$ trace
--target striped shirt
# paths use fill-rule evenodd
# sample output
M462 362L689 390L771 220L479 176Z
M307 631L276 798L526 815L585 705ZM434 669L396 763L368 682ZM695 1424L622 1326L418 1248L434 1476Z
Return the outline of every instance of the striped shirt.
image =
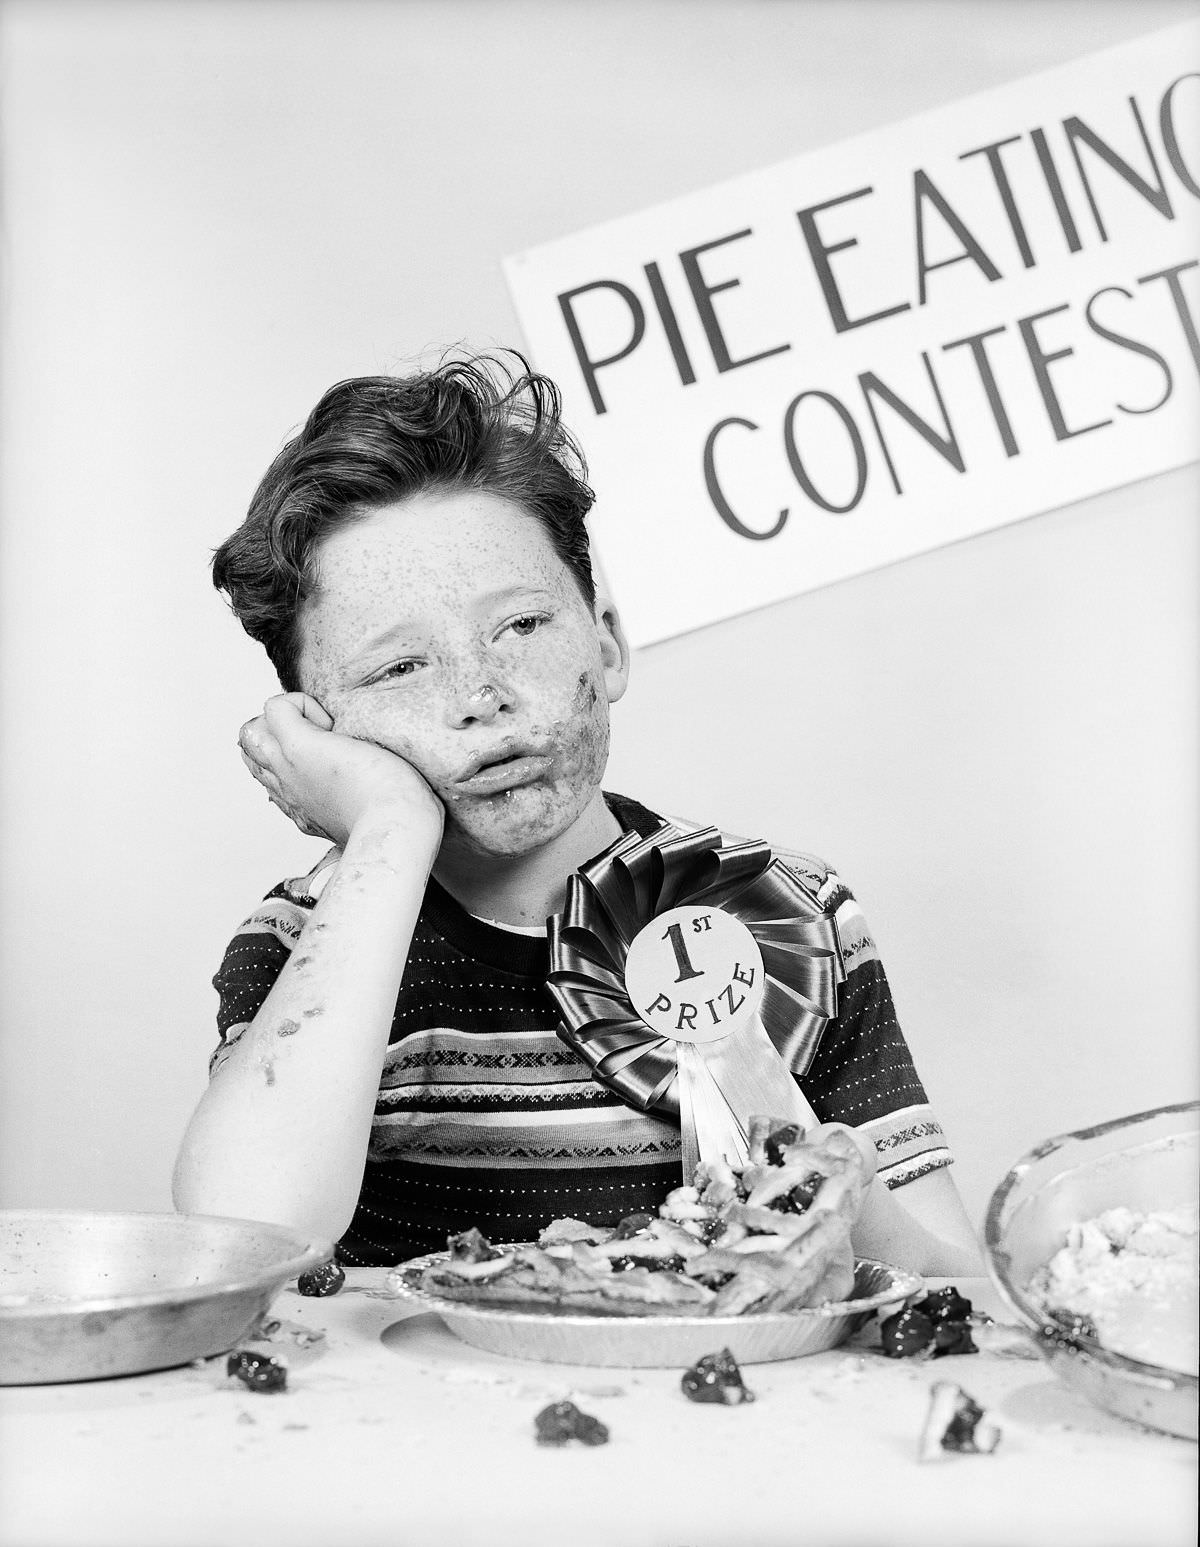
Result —
M548 950L544 932L515 931L472 916L431 878L406 961L380 1082L358 1206L337 1253L348 1264L386 1265L445 1245L447 1235L476 1225L492 1241L530 1240L551 1218L568 1216L606 1225L638 1210L653 1210L682 1178L679 1125L668 1118L636 1111L593 1079L589 1069L558 1036L559 1014L546 988ZM952 1160L898 1026L886 977L861 911L838 875L812 856L776 851L813 888L838 928L846 972L837 1014L827 1025L801 1088L821 1121L839 1120L865 1130L878 1146L880 1177L893 1188ZM214 1073L261 1006L302 931L338 856L334 850L309 875L280 883L239 928L215 977L220 1041L210 1064ZM630 799L610 794L607 801L624 828L645 836L662 826L662 819Z

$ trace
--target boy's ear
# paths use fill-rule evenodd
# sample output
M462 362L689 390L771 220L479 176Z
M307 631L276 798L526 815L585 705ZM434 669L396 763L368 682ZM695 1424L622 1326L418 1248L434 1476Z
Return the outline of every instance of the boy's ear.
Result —
M602 661L609 702L614 703L622 697L628 684L630 664L630 651L615 604L606 596L598 594L594 606L594 617L600 641Z

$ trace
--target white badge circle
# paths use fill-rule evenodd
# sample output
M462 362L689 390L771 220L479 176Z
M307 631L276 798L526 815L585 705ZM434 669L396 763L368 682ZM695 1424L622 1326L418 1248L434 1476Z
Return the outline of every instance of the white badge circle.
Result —
M741 1028L756 1012L763 994L764 972L761 952L749 929L741 921L716 907L682 906L661 912L640 931L629 947L624 971L626 989L635 1013L657 1034L687 1043L717 1042Z

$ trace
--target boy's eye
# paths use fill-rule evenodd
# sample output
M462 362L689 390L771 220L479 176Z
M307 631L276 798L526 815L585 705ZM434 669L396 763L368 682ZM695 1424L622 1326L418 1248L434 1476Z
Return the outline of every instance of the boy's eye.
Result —
M406 678L415 673L419 663L411 659L404 659L392 663L379 673L372 680L376 682Z
M519 637L529 637L542 623L546 621L543 615L529 614L519 616L511 621L509 626Z

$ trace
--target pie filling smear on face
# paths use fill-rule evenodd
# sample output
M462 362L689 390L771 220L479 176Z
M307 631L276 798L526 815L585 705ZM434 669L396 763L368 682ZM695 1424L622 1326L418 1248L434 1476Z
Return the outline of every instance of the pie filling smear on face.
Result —
M448 1299L512 1309L558 1309L589 1314L717 1316L797 1310L847 1299L853 1291L856 1266L850 1237L870 1179L859 1148L848 1134L837 1130L809 1143L799 1125L765 1117L750 1119L748 1161L739 1170L722 1161L701 1161L690 1183L669 1193L657 1215L632 1214L612 1229L569 1219L555 1220L542 1231L536 1245L493 1246L474 1228L450 1238L448 1257L422 1267L397 1268L390 1281Z

